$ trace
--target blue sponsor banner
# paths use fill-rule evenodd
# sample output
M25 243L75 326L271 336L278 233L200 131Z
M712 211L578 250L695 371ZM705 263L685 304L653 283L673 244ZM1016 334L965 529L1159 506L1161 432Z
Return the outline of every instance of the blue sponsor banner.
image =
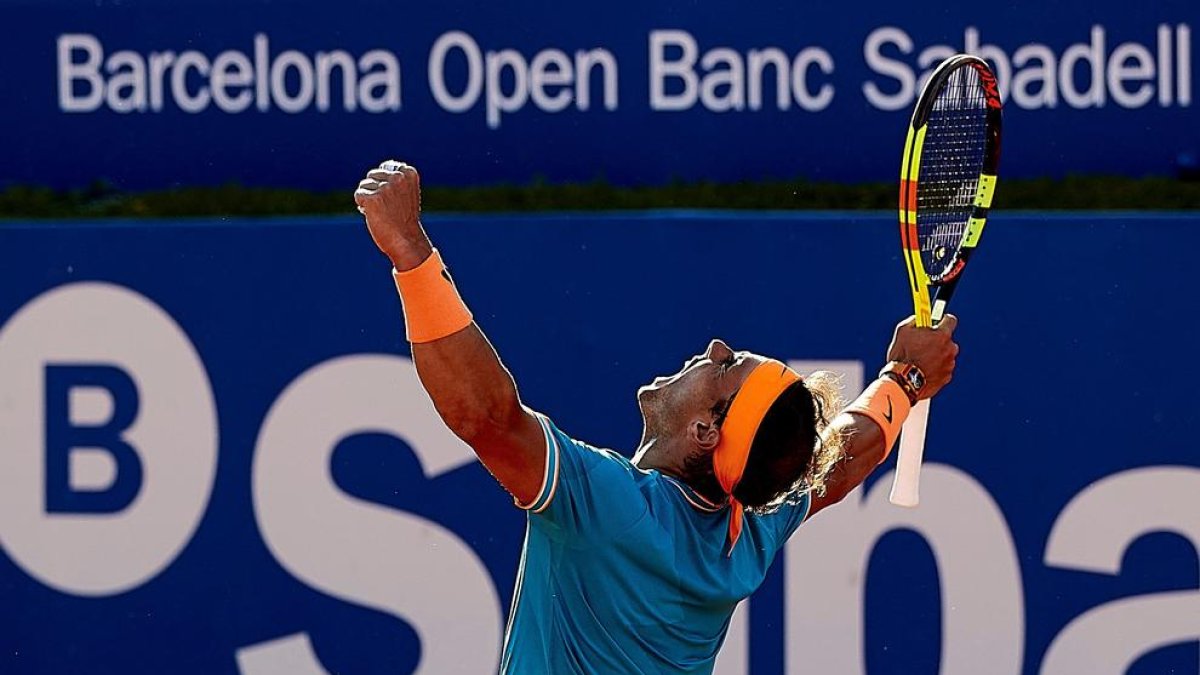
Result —
M483 673L495 668L526 517L441 424L416 380L387 266L355 219L336 220L6 223L0 231L0 673ZM1200 232L1195 215L997 216L956 300L962 350L955 382L934 402L919 509L889 506L890 463L862 489L800 528L761 589L735 617L717 672L723 675L799 673L1186 673L1198 669L1200 467L1196 460L1196 318L1190 271ZM656 213L572 216L430 217L430 227L474 312L516 378L524 399L578 438L630 453L640 434L634 390L717 338L809 368L833 368L856 390L880 365L894 321L906 313L908 294L888 215Z
M8 96L0 132L0 180L74 187L100 177L127 188L226 183L332 189L353 185L366 163L397 155L424 168L428 180L441 184L607 179L622 184L708 179L893 180L909 112L925 74L944 57L965 49L992 60L1006 101L1005 175L1027 177L1068 174L1168 174L1200 151L1196 128L1193 31L1200 22L1200 4L1187 0L1141 3L1017 0L983 10L970 4L866 2L850 7L833 3L644 3L627 0L587 5L537 2L389 4L360 2L1 1L6 32L0 51L0 69Z

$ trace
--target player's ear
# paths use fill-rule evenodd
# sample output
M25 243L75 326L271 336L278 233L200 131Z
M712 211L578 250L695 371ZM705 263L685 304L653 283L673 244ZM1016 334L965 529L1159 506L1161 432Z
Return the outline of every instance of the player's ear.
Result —
M714 450L720 439L720 430L712 421L700 418L694 418L689 424L687 432L690 441L699 448L706 451Z

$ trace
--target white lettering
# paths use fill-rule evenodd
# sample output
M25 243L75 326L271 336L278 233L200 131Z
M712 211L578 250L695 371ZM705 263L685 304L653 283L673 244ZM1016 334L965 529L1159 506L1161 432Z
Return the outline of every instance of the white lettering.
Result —
M1171 34L1170 25L1160 24L1157 29L1158 84L1159 106L1168 107L1172 102Z
M650 33L650 104L652 110L678 111L688 109L696 103L699 81L694 69L698 54L698 46L695 40L689 33L679 30L655 30ZM678 94L670 95L666 93L666 81L669 77L683 82L683 91ZM667 61L666 50L672 47L682 50L680 57L675 60Z
M1101 26L1097 25L1091 28L1091 42L1087 44L1075 44L1068 47L1063 54L1059 66L1060 86L1063 100L1073 108L1103 107L1105 100L1104 73L1105 32ZM1081 60L1086 64L1090 83L1086 91L1081 91L1076 87L1075 74L1076 66Z
M531 101L536 109L549 113L562 112L574 103L576 110L585 111L591 107L591 75L599 69L604 109L615 110L618 104L617 63L612 54L604 49L579 50L574 53L574 62L565 51L551 48L537 51L530 60L514 48L483 52L472 37L456 30L441 36L432 47L429 63L429 78L434 98L443 109L458 113L470 111L483 97L486 123L489 129L499 129L504 115L519 112ZM445 80L445 61L451 49L461 50L466 58L468 81L460 94L452 94Z
M809 47L802 50L795 58L792 70L792 91L797 103L804 110L814 112L823 110L829 106L834 96L834 87L828 83L822 85L816 94L812 94L807 84L809 68L814 65L823 73L827 75L832 74L834 70L834 65L831 55L823 49L815 47Z
M331 86L334 69L339 70L342 86L342 101L344 110L351 112L355 110L357 103L356 99L357 89L357 72L354 59L350 54L342 50L336 50L332 52L319 52L316 56L315 62L316 78L316 109L322 112L328 111L331 106Z
M1179 105L1183 107L1191 106L1191 52L1190 27L1185 24L1179 24L1176 31L1177 53L1177 85Z
M399 61L393 53L377 48L366 53L359 59L359 67L363 74L359 82L359 96L363 109L372 113L377 113L400 110L402 104L401 85L401 69Z
M886 499L891 475L879 478L868 493L859 488L841 504L817 515L785 547L786 672L865 673L863 659L865 623L863 598L871 550L883 534L899 528L915 531L928 542L937 562L941 591L941 658L939 672L984 675L1015 675L1021 672L1024 646L1024 613L1021 575L1013 540L1000 509L985 489L970 476L946 465L926 463L922 475L923 507L914 510L893 508Z
M106 85L106 102L109 108L119 113L126 113L145 110L147 105L146 88L146 64L140 55L133 51L123 50L112 54L106 62L105 69L110 75Z
M272 63L270 73L271 94L275 103L282 111L293 114L301 112L311 104L314 96L314 74L312 65L302 53L294 50L289 50L280 54ZM297 75L298 87L294 95L287 90L288 69L294 69Z
M440 36L433 46L429 57L428 72L431 90L436 101L445 110L456 113L466 112L474 106L479 99L483 86L483 58L477 43L467 34L461 31L451 31ZM467 62L467 82L461 93L456 96L450 93L445 81L445 59L452 48L462 52Z
M81 596L108 596L138 587L168 568L190 539L208 504L217 466L217 418L209 377L192 342L175 320L147 298L126 288L100 283L80 283L57 287L26 303L0 330L0 426L4 431L4 451L0 453L0 547L24 572L53 589ZM47 399L50 368L102 367L132 385L121 404L129 416L123 430L112 429L111 446L121 446L141 472L132 485L132 502L102 513L48 508L50 453L64 450L51 448L51 427L91 420L103 412L111 420L115 402L93 403L56 421ZM97 490L117 482L112 453L98 463L91 448L79 458L73 446L67 449L68 481L61 488ZM83 436L79 448L89 448Z
M1014 77L1011 88L1012 101L1018 106L1026 109L1053 108L1057 106L1058 101L1056 57L1048 46L1034 43L1019 48L1014 54L1013 63L1018 70ZM1036 91L1031 90L1032 85L1037 85ZM1036 65L1031 64L1036 61Z
M252 53L228 49L211 58L200 51L140 53L128 50L113 52L106 60L103 46L95 36L83 34L63 34L57 40L59 105L64 112L91 112L103 107L118 113L161 112L169 99L183 112L195 114L214 106L223 113L234 114L248 110L253 103L259 111L267 112L273 107L294 115L311 109L327 113L333 104L335 79L339 77L343 110L379 113L401 109L400 64L394 53L376 48L357 58L343 50L317 52L311 57L293 49L272 57L268 35L255 34Z
M834 62L829 52L818 47L807 47L800 50L790 62L786 54L776 46L749 50L745 55L729 47L715 47L701 53L696 40L687 32L675 30L652 31L650 38L651 66L651 107L655 110L679 111L691 108L699 101L705 110L723 112L762 109L765 71L769 67L774 67L776 106L779 110L788 110L794 100L805 111L819 111L828 107L834 97L834 86L825 82L814 91L809 81L813 69L827 75L834 72ZM667 94L668 80L680 80L683 86L681 93ZM679 58L669 59L667 49L679 50ZM697 62L703 75L697 72Z
M775 68L775 81L776 105L779 110L786 110L790 107L791 99L788 77L789 67L788 56L779 48L767 48L760 50L749 50L748 55L748 106L750 110L760 110L762 106L763 73L768 65Z
M1117 104L1126 108L1140 108L1153 98L1153 86L1147 82L1153 80L1155 74L1152 54L1144 46L1134 43L1122 43L1115 48L1108 61L1107 82L1110 95ZM1125 87L1127 82L1142 82L1135 90L1131 91Z
M105 93L103 79L98 71L103 57L103 50L101 44L94 36L86 34L63 34L57 40L59 106L63 112L91 112L98 109L103 103ZM87 93L79 96L75 94L76 83L85 84ZM83 52L84 60L76 62L74 54L78 51Z
M175 60L175 52L151 52L149 59L149 69L150 109L155 112L160 112L164 105L164 82L167 72Z
M1183 537L1200 552L1200 520L1197 516L1197 497L1200 493L1200 469L1189 467L1154 467L1129 470L1097 481L1076 496L1059 515L1047 540L1045 562L1048 566L1116 577L1121 573L1125 550L1139 537L1155 532L1171 532ZM1092 608L1070 622L1051 644L1042 663L1041 675L1074 675L1078 673L1125 673L1140 656L1167 645L1200 641L1200 591L1189 589L1122 598Z
M498 52L488 52L485 59L487 99L486 104L486 119L488 127L494 129L500 127L500 113L512 113L523 107L528 97L528 72L525 60L517 50L506 49ZM505 69L512 73L513 85L511 93L505 93L503 83Z
M1103 108L1110 99L1123 108L1141 108L1156 100L1163 108L1174 104L1184 108L1191 104L1191 70L1190 27L1184 23L1175 26L1158 25L1152 41L1122 43L1109 52L1105 28L1100 25L1091 25L1088 42L1068 45L1060 54L1043 43L1033 42L1017 46L1010 57L1006 50L996 45L983 43L979 29L970 26L964 29L962 46L930 45L919 51L915 65L903 57L913 52L912 39L899 28L883 27L871 32L863 44L866 64L874 72L895 80L900 87L894 94L886 90L882 81L868 81L863 84L864 95L872 106L885 110L901 110L910 106L936 66L955 53L964 52L975 54L989 61L996 75L1002 97L1012 94L1011 102L1022 109L1051 109L1059 106L1060 101L1073 108Z
M338 442L359 432L387 433L401 439L415 452L426 475L432 478L475 461L472 451L446 429L421 385L411 360L396 356L359 355L334 359L312 368L290 384L268 412L256 448L252 474L255 516L269 551L288 572L311 587L339 599L401 618L416 632L422 646L417 673L475 674L496 670L502 623L500 599L483 562L457 535L433 521L347 495L335 483L328 468ZM322 672L312 664L301 670L266 669L247 673ZM293 657L299 654L293 647L284 653Z
M187 51L182 53L177 57L171 75L171 90L173 98L181 110L190 113L198 113L208 106L210 98L209 89L201 86L194 96L187 89L188 69L195 69L201 78L208 76L210 65L207 59L202 53L195 51Z
M554 49L547 49L537 54L530 65L530 95L535 104L541 109L547 112L558 112L570 106L572 93L568 87L574 79L572 62L564 52ZM547 90L548 86L558 88L557 92L550 94Z
M246 110L253 102L253 94L248 88L254 80L253 66L250 60L245 54L235 51L224 51L212 63L211 92L213 101L222 112L237 113Z
M893 111L909 107L915 99L915 79L913 70L900 61L884 56L883 51L884 46L891 46L908 55L913 49L913 42L907 33L896 27L882 27L870 32L864 44L864 54L868 67L874 72L898 81L898 90L892 94L884 93L874 81L865 82L862 88L864 95L870 104L879 109Z
M732 110L741 110L744 106L744 83L743 79L744 67L740 54L732 49L721 47L707 51L700 61L700 66L707 71L701 82L700 100L706 109L716 112L724 112ZM723 95L719 92L723 87L726 91Z
M270 66L269 41L267 35L259 33L254 36L254 49L256 108L263 113L270 109L270 84L269 80Z
M576 100L578 109L582 111L588 110L590 106L590 92L591 72L597 65L601 69L604 106L605 110L616 110L618 106L618 72L617 63L612 53L604 49L594 49L586 51L582 50L576 52L575 56L576 86Z

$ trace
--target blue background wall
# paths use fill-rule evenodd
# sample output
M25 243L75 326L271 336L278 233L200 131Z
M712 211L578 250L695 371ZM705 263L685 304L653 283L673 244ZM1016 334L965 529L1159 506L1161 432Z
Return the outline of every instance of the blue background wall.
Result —
M468 184L547 177L555 182L603 177L619 183L804 177L821 180L892 180L914 91L885 108L867 99L864 86L895 97L938 57L917 63L932 45L963 51L968 31L977 32L977 51L1010 63L1021 53L1013 72L1047 69L1051 84L1028 84L1025 97L1007 101L1004 171L1009 178L1075 173L1170 174L1180 155L1200 153L1191 73L1200 73L1190 33L1200 25L1200 6L1189 0L1164 0L1138 4L1068 0L1006 2L982 12L968 4L866 2L849 11L835 3L646 3L624 0L584 6L526 0L502 3L244 2L133 0L110 2L4 0L0 5L7 36L0 46L0 70L9 102L0 131L0 180L74 187L104 177L127 189L235 181L258 185L339 189L356 182L364 155L397 156L421 166L429 182ZM316 53L343 50L355 59L375 48L394 54L401 70L400 107L377 113L344 110L336 77L329 111L319 112L313 98L296 113L282 112L277 102L230 114L212 103L185 114L172 96L170 71L165 76L161 111L117 112L106 104L88 112L64 112L59 95L60 61L55 42L63 35L92 35L108 60L116 51L134 50L144 62L151 53L196 51L209 61L229 49L254 58L255 35L266 36L272 64L287 50L298 50L311 65ZM429 66L434 42L451 31L463 31L477 44L481 59L505 49L516 50L527 64L542 50L607 50L616 63L616 105L605 110L599 74L592 76L590 109L579 111L574 94L565 110L547 113L531 101L488 126L484 94L463 112L449 112L432 94ZM806 89L814 96L829 85L833 99L814 110L776 108L774 71L768 70L763 109L712 110L698 102L681 112L652 109L650 34L671 29L687 32L697 43L699 57L718 47L732 48L745 59L750 50L776 46L790 59L809 47L822 50L829 68L806 68ZM1136 69L1138 62L1110 58L1122 43L1142 45L1148 71L1119 85L1132 93L1146 86L1145 98L1121 104L1109 84L1119 68ZM457 50L446 60L445 83L455 96L467 88L467 60ZM1091 50L1093 27L1101 31L1098 72L1086 60L1064 69L1061 62L1075 44ZM484 91L517 92L512 69L500 69L498 78L484 78ZM1064 82L1084 93L1098 79L1097 99L1073 103L1063 92ZM184 79L193 96L209 85L194 68ZM301 90L297 69L283 79L293 96ZM1164 60L1159 62L1159 27L1168 32ZM668 94L683 92L682 79L665 80ZM1001 69L1001 90L1008 94L1013 80ZM715 97L727 96L731 88L711 82ZM81 79L72 85L76 96L86 96L88 88ZM1050 60L1030 58L1039 44ZM678 60L682 51L673 48L664 58ZM83 62L82 51L67 60Z
M255 520L251 466L264 416L290 382L323 360L361 353L408 354L389 271L355 218L334 220L21 223L0 224L0 324L46 290L77 282L102 281L135 290L163 308L191 338L211 381L219 419L219 457L213 491L199 527L176 560L146 583L116 595L84 597L51 589L0 553L0 672L234 673L238 648L305 631L330 673L407 672L421 659L416 634L402 619L325 595L289 574L270 553ZM1037 673L1048 646L1071 620L1102 603L1147 593L1196 591L1200 580L1194 533L1200 492L1126 549L1119 575L1053 569L1042 561L1050 530L1069 501L1097 481L1131 469L1157 466L1195 472L1197 336L1191 253L1200 245L1200 220L1193 216L998 214L955 302L963 350L955 382L935 404L926 459L969 473L997 502L1015 543L1026 607L1024 673ZM654 375L671 372L715 335L736 346L784 358L862 361L868 373L879 367L893 323L909 310L890 214L674 213L631 215L429 217L429 226L477 317L512 370L527 403L551 415L569 434L629 453L640 430L633 392ZM503 605L511 594L525 518L477 463L426 480L410 449L396 439L375 435L355 438L338 449L329 468L340 490L361 499L429 519L460 537L482 559ZM936 672L941 625L955 618L938 612L938 573L921 538L900 532L880 540L867 579L864 660L872 673ZM751 610L750 673L783 673L784 581L778 571L768 581ZM1149 651L1129 673L1197 672L1197 625L1189 638ZM928 495L921 509L955 509ZM10 402L29 393L8 388L0 398ZM36 458L41 448L4 448ZM396 579L401 588L420 586L421 579Z

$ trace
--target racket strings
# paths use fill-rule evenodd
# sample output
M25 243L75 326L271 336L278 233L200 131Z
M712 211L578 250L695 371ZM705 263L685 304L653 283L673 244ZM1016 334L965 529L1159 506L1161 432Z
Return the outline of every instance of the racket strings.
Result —
M960 67L951 73L932 106L922 152L917 195L917 232L923 263L930 277L936 279L949 270L962 243L971 214L986 151L987 135L987 112L986 99L978 73L973 67Z

